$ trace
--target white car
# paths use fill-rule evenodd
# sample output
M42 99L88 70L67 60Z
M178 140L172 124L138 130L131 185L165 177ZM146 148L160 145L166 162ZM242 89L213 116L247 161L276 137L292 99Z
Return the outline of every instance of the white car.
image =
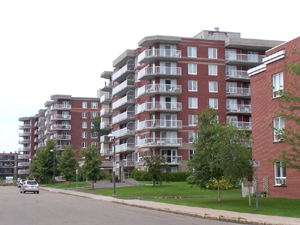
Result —
M24 193L25 194L27 192L31 192L39 194L39 185L37 181L33 180L26 180L23 185L21 185L20 189L20 193Z

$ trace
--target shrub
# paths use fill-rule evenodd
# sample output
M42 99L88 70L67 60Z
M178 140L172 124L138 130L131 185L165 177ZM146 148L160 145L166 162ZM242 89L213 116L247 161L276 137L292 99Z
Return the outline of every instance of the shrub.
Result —
M167 173L165 177L164 176L164 180L169 182L180 181L186 181L187 177L191 174L188 172L173 172L171 173ZM147 171L132 170L130 177L138 181L151 181L151 180L150 176L149 176Z
M195 177L191 175L187 177L186 180L187 184L191 184L192 185L196 184Z
M220 189L223 190L231 189L235 186L232 184L227 180L223 177L220 181ZM215 179L210 179L208 183L206 184L206 188L209 189L215 189L219 188L217 186L217 180Z

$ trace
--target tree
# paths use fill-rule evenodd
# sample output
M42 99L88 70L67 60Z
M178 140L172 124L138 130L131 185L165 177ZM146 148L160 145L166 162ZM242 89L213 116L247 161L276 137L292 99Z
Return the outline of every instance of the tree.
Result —
M300 171L300 91L299 87L300 69L300 62L294 63L290 62L287 66L290 77L294 79L289 83L290 88L285 88L283 94L280 98L276 98L282 111L275 113L279 116L283 118L287 121L290 121L292 125L290 126L286 126L284 130L280 134L283 141L285 143L288 145L288 150L284 148L281 152L280 157L282 161L284 166L295 169ZM293 55L294 54L300 55L300 52L294 51Z
M108 135L109 133L110 132L106 130L102 130L100 129L101 117L99 116L92 119L92 128L89 129L91 130L89 130L91 134L97 134L98 138L99 141L100 137L100 136L104 135Z
M81 174L90 181L92 181L92 189L94 189L94 183L99 180L105 177L105 176L104 172L100 170L100 167L102 163L101 160L101 155L95 150L97 150L95 146L90 146L86 149L82 149L80 153L81 155L84 159L84 164L80 169Z
M196 185L201 188L205 188L207 184L211 179L215 179L217 181L218 193L218 202L221 202L220 189L220 182L224 177L229 181L233 182L244 177L248 173L251 171L251 150L245 145L245 141L248 138L245 132L238 130L234 125L230 124L226 125L218 122L217 118L217 114L215 110L208 108L200 113L198 117L198 129L196 132L197 136L196 140L193 144L195 151L192 159L188 162L188 166L195 179Z
M158 155L154 155L154 156L147 157L143 157L144 162L144 166L146 166L148 170L148 175L151 179L154 187L157 184L162 185L162 182L166 176L168 172L168 166L166 158L163 156ZM162 171L165 170L165 173Z
M76 174L76 170L78 167L78 161L76 156L76 152L72 147L72 145L67 145L62 153L58 163L58 169L67 181L69 181L71 187L71 182L74 177L75 179Z

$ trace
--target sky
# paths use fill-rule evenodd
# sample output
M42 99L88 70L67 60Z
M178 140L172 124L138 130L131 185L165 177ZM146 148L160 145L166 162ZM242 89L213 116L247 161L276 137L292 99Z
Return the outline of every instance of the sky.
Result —
M112 63L125 49L134 49L138 47L138 43L144 36L159 35L165 35L185 37L192 37L203 30L213 30L216 26L222 31L240 32L242 38L265 39L287 41L291 40L299 36L298 24L300 0L292 0L186 0L182 1L176 0L112 0L108 1L98 0L53 0L49 1L39 0L18 0L10 1L1 0L0 5L0 138L0 152L15 152L22 146L18 144L20 130L18 118L33 116L41 109L45 108L44 103L50 100L50 96L56 94L64 94L76 97L97 97L97 90L104 85L104 80L99 78L102 72L113 70Z

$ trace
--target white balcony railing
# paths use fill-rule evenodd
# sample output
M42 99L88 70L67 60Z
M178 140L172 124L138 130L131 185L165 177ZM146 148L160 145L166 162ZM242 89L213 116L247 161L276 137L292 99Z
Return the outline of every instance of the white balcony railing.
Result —
M146 102L139 105L137 105L136 110L136 114L143 113L141 112L154 111L172 111L177 112L182 110L182 103L176 102L162 102L158 101L156 102Z
M111 95L104 95L100 97L100 103L106 102L107 101L111 101L112 99Z
M19 162L18 165L18 167L27 166L31 165L30 164L29 162Z
M22 124L24 125L20 125L19 128L20 129L25 129L30 128L30 124Z
M32 156L29 154L21 154L23 155L18 155L18 159L28 159Z
M123 143L125 144L120 144L115 146L115 150L117 154L118 153L126 151L134 151L134 147L135 147L134 143Z
M154 67L146 67L140 70L137 74L137 79L139 80L147 76L149 77L153 76L154 77L159 75L162 79L165 75L166 77L175 76L180 76L182 75L182 71L181 67L170 67L160 66L156 66Z
M165 159L166 163L171 164L181 164L182 162L182 156L173 156L161 155L161 158ZM145 161L144 158L149 158L152 156L144 156L146 157L141 157L140 162L139 160L139 164L144 164Z
M134 111L126 111L124 112L119 114L113 117L112 118L112 124L116 124L122 121L129 119L134 119L135 114Z
M182 127L182 121L180 120L162 120L156 119L158 120L148 120L142 121L139 123L138 124L138 128L137 126L136 130L149 129L164 129L162 128L171 129L181 129Z
M143 138L145 139L140 139L138 146L144 147L159 146L173 146L175 147L182 146L182 138Z
M243 62L258 63L262 63L262 59L265 58L265 55L248 54L226 54L226 60L230 60Z
M20 141L17 143L22 144L29 144L30 143L30 139L26 139L22 140L18 140Z
M100 110L100 116L108 115L113 111L109 108L104 108Z
M51 120L71 120L71 115L67 115L57 114L53 114L55 115L51 115Z
M158 93L167 94L176 94L174 93L180 94L182 91L182 87L181 85L167 84L147 84L137 89L137 97L139 97L145 94L154 94Z
M110 138L106 135L102 135L101 137L100 135L100 143L107 142L112 142Z
M107 122L101 122L100 125L100 129L110 129L111 127L111 123Z
M115 138L119 138L123 136L132 135L134 135L135 131L134 122L130 122L126 125L128 126L123 128L112 132L112 134Z
M251 122L235 121L230 121L232 122L228 122L226 123L230 123L235 126L239 129L243 129L250 130L252 129L252 124Z
M227 107L227 111L234 113L236 112L237 113L251 113L251 105L242 105L239 104L235 105L228 105Z
M247 73L247 71L239 70L228 70L230 71L226 71L226 76L231 78L244 79L250 79L250 78Z
M55 124L51 126L50 128L51 132L53 130L71 130L71 125L57 124Z
M130 59L132 60L128 60L127 64L117 71L112 74L112 82L113 82L119 78L124 74L127 72L134 72L135 65L134 64L134 60Z
M71 108L71 105L63 104L55 104L51 106L51 110L71 110L72 106Z
M71 140L71 135L63 135L53 134L55 135L51 135L50 138L50 139L63 140Z
M144 59L151 58L159 57L166 58L173 58L177 59L181 58L181 50L171 49L150 49L143 51L138 57L138 61L139 63L143 61Z
M20 134L19 132L19 137L30 136L30 132L21 132Z
M134 88L134 79L126 79L126 80L112 89L112 96L116 95L117 94L121 91L127 88Z
M250 96L251 94L251 89L249 88L233 87L228 87L230 88L226 88L226 93L236 95L243 95Z
M125 96L119 99L112 103L112 110L114 110L126 104L131 103L133 104L134 102L134 91L133 94L129 94L129 93Z
M18 174L29 174L30 172L30 170L18 170Z

